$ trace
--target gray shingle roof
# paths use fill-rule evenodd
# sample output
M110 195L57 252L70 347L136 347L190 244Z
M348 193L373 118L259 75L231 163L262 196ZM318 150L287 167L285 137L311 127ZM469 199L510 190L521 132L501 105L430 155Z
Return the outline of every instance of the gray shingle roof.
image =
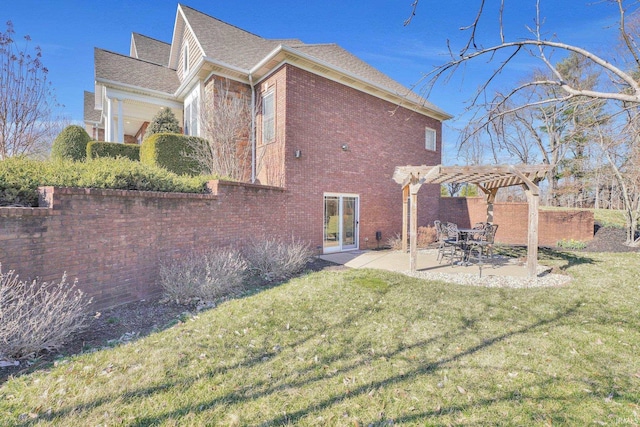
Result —
M180 84L179 80L175 71L166 67L142 60L96 48L94 49L95 75L96 80L105 80L122 83L136 87L145 88L173 95Z
M92 92L84 91L84 121L93 122L100 122L101 118L101 112L95 109L95 94Z
M336 68L350 73L361 79L374 84L411 101L440 112L446 115L446 113L391 78L335 44L306 44L296 39L275 39L269 40L233 26L210 16L181 4L186 19L193 30L204 51L206 56L236 67L247 70L251 69L267 56L274 49L280 45L285 45L308 56L329 64Z
M284 40L268 40L219 20L189 7L181 5L186 19L203 49L206 56L242 69L248 70L262 60L270 52L281 44ZM302 43L298 40L287 40L287 42Z
M168 66L171 46L170 44L143 35L138 33L133 33L132 37L136 48L137 58L160 65Z

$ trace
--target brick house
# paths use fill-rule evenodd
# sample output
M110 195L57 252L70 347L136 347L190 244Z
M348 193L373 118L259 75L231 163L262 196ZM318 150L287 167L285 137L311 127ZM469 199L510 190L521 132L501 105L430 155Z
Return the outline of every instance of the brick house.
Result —
M125 143L140 143L148 123L160 108L170 108L182 124L185 134L204 136L201 113L215 92L215 82L231 82L231 89L249 101L255 118L247 143L253 147L248 181L286 189L286 202L263 207L278 217L283 233L308 242L323 253L375 247L380 236L383 241L401 231L402 217L401 193L392 178L395 166L413 164L435 165L441 163L442 121L451 118L448 114L335 44L307 44L295 39L265 39L183 5L178 5L171 44L133 33L129 56L95 48L95 93L85 92L85 126L94 139ZM422 191L419 210L421 225L438 217L439 185L432 185Z

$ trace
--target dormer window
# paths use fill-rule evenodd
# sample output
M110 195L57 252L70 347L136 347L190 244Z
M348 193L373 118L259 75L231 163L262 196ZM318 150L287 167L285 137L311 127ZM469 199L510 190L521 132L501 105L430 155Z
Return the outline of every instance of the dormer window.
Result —
M183 47L183 75L184 75L188 74L189 70L189 44L185 43Z

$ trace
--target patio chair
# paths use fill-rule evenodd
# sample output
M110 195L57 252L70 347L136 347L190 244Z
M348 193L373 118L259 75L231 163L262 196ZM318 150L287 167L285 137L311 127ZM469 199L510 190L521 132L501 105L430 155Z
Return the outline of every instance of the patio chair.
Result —
M436 231L436 239L438 244L437 261L440 261L444 255L445 251L445 241L447 237L445 233L443 228L443 224L438 220L434 220L434 227Z
M478 260L479 264L483 264L483 258L493 258L493 250L495 235L498 228L498 224L489 224L486 228L483 234L480 235L478 239L473 241L470 246L469 253L469 258L474 257L474 251L475 253L475 258Z
M457 225L453 223L448 222L445 224L441 224L442 231L444 236L444 241L442 253L442 257L440 259L440 264L445 257L449 257L449 263L453 266L456 258L459 257L462 261L465 255L463 250L464 242L460 237Z

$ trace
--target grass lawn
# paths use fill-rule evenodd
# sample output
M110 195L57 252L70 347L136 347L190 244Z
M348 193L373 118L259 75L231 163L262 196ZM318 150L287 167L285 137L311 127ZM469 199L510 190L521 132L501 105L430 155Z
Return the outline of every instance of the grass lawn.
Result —
M557 207L543 206L545 207L540 207L540 210L586 210L594 213L594 220L604 227L611 227L622 228L626 227L625 211L612 209L588 209Z
M541 252L542 260L575 277L569 285L560 288L528 289L489 289L423 281L394 273L370 270L328 271L309 274L273 288L230 301L164 331L119 347L62 360L49 370L9 380L0 389L0 425L262 425L373 426L400 425L640 425L640 254L607 254Z

